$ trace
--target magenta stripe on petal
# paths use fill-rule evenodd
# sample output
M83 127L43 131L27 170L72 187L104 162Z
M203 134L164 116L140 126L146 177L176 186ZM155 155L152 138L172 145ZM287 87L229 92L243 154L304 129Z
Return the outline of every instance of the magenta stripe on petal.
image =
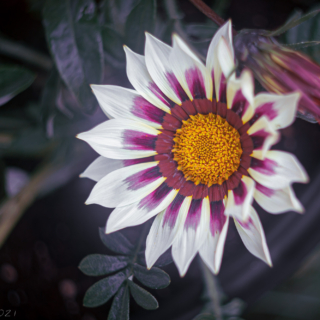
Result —
M242 181L240 181L239 186L234 189L233 190L234 196L234 200L236 205L241 205L244 201L246 197L247 193L247 189L245 183Z
M219 97L220 97L219 101L225 103L226 103L226 79L223 73L222 72L220 82Z
M170 84L172 88L176 94L180 99L182 102L190 99L188 97L187 95L180 84L177 79L173 73L167 73L166 75L167 79Z
M141 200L138 205L139 208L146 208L151 211L152 210L156 208L164 199L171 191L173 189L170 187L168 187L166 183L161 184L156 190L151 193L146 197Z
M164 115L165 117L166 112L156 107L150 103L145 99L142 97L136 97L133 102L134 105L131 110L132 114L138 117L158 124L162 123L163 119Z
M198 68L193 68L195 69L190 69L185 72L185 75L188 86L194 99L205 99L206 97L204 81L202 74Z
M237 219L237 222L245 229L250 229L250 228L253 224L253 222L251 218L250 219L250 216L248 220L244 222L245 221L241 221Z
M151 150L155 150L155 145L157 137L157 136L133 130L125 130L123 139L124 149L131 150L139 150L144 151Z
M221 232L222 229L227 219L224 213L225 208L222 200L218 201L214 201L210 203L210 209L211 213L210 218L210 230L213 236L214 236L216 232Z
M264 143L266 138L271 134L267 132L263 129L260 130L251 135L250 136L252 140L253 144L253 146L255 150L262 149Z
M257 182L256 183L255 188L260 192L269 197L271 197L275 192L275 190L271 189L268 188L262 185Z
M264 104L263 104L256 109L253 117L250 121L250 124L252 124L258 120L261 116L265 115L270 121L274 119L278 114L277 110L274 109L274 104L273 102L269 102Z
M260 160L253 157L251 159L251 163L250 167L255 170L263 174L267 174L265 175L271 174L275 174L275 168L278 166L276 161L269 159Z
M168 207L166 210L163 222L163 228L167 223L169 227L172 228L174 227L179 213L180 208L185 198L185 197L178 193L174 200L172 202Z
M141 171L125 179L125 181L128 185L128 190L136 190L141 188L151 183L156 180L162 176L162 174L160 171L158 166L154 166L156 167L149 168Z
M232 106L232 111L236 113L241 118L248 108L249 104L247 100L244 96L241 90L238 90L234 98Z
M202 199L193 200L191 202L187 217L185 223L185 227L188 228L192 227L190 228L196 229L200 221L201 215Z
M151 82L148 87L151 92L161 101L166 105L169 107L173 107L174 105L174 103L169 99L166 96L155 83Z
M155 159L154 156L151 156L149 157L137 159L123 160L122 159L124 166L128 166L132 165L137 164L148 162L152 162L156 160L153 159Z

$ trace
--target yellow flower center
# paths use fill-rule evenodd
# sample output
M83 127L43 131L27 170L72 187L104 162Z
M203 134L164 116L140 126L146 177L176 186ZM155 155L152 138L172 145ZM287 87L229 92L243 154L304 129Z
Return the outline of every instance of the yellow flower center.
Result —
M186 179L193 181L196 185L200 183L210 186L213 184L221 184L231 176L239 168L242 151L239 132L224 119L217 115L211 113L207 115L198 114L190 117L187 121L183 121L182 127L176 130L174 140L175 144L173 149L174 159L178 164L178 170L182 171Z

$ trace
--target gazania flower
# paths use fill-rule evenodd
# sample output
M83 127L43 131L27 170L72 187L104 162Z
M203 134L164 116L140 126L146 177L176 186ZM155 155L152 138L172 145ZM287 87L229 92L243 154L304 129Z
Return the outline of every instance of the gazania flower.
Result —
M253 30L239 33L235 39L235 51L240 63L248 67L253 71L254 75L264 88L271 92L284 94L299 90L302 95L298 107L299 114L308 121L320 123L320 65L313 61L308 57L301 53L280 45L271 37L261 35Z
M155 216L146 244L146 259L149 269L161 255L172 245L172 255L182 277L185 273L197 252L212 271L217 273L220 267L230 216L234 218L239 233L249 251L271 265L271 261L263 230L258 215L251 205L254 198L265 210L275 214L290 210L301 212L303 208L295 196L291 187L292 182L307 182L305 171L294 156L285 152L269 150L272 145L278 141L278 129L288 126L293 122L299 97L298 93L282 96L264 93L254 97L253 79L251 73L245 69L238 79L232 73L235 68L231 34L231 23L227 22L216 34L209 47L206 67L177 35L173 35L173 47L166 45L149 34L146 35L145 56L138 55L126 48L128 77L135 90L108 85L93 85L92 88L103 110L111 119L78 136L90 144L101 156L90 165L83 175L97 181L86 203L115 208L107 221L106 232L110 233L126 227L138 225Z

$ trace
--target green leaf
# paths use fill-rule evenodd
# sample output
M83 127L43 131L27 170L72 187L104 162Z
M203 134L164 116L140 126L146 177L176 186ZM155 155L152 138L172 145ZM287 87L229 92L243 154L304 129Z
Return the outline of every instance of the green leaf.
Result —
M202 39L209 39L211 40L213 36L216 32L218 30L218 26L214 25L202 25L190 24L185 26L186 33L191 36Z
M173 262L171 251L171 249L169 249L158 258L158 259L154 264L155 267L162 267L167 265ZM145 250L142 250L144 251L139 252L137 257L137 261L140 265L144 266L146 265L145 256Z
M156 16L156 0L141 0L134 8L129 15L127 20L125 28L125 43L129 48L138 53L142 54L144 50L145 36L146 31L152 34L154 33Z
M115 275L108 277L97 282L88 289L85 295L84 300L84 306L89 307L96 307L101 305L107 302L118 290L121 285L126 279L128 276L128 270L123 271L125 272L120 272Z
M92 113L97 105L96 100L90 89L89 84L94 83L100 83L103 75L103 51L102 40L96 12L96 6L94 0L47 0L43 12L43 21L48 45L58 70L62 78L69 89L74 95L82 106L84 113Z
M144 285L153 289L161 289L167 287L170 283L170 278L168 274L162 270L158 268L154 267L152 269L148 270L148 269L137 264L134 264L133 271L135 277Z
M229 317L233 316L233 317L241 315L246 306L246 303L240 299L239 298L235 298L226 304L221 307L222 311L225 316L229 316Z
M106 275L111 273L122 269L128 265L128 258L123 256L111 256L96 254L91 254L84 258L81 262L79 266L80 270L87 275L92 276L97 276Z
M104 230L103 228L99 228L99 233L101 240L105 246L109 248L111 250L117 253L125 255L129 255L133 253L134 251L134 247L124 235L120 232L116 232L109 234L105 234Z
M299 43L308 42L314 43L319 41L320 37L320 15L316 15L311 18L303 23L289 30L286 34L286 43L290 45L291 44ZM307 46L305 47L300 47L299 50L308 55L312 57L316 62L320 63L320 46ZM311 13L315 13L314 9L319 9L319 5L312 9ZM316 11L317 12L320 10Z
M103 42L104 54L106 61L112 65L112 66L121 67L125 67L125 54L123 48L123 44L124 42L122 36L110 27L103 27L101 30L102 38Z
M211 314L200 314L194 318L192 319L195 320L216 320L216 318Z
M19 66L13 66L1 65L0 68L0 106L4 104L10 100L19 93L24 90L32 84L35 78L35 74L28 70Z
M314 10L316 11L309 12L309 13L302 16L301 17L301 12L298 12L292 17L282 26L276 30L268 33L268 36L277 36L299 25L304 22L309 20L316 16L319 12L320 10Z
M128 280L130 291L133 297L137 304L144 308L144 309L151 310L157 309L159 306L157 301L153 295L152 295L147 291L131 281L132 280Z
M292 49L297 50L305 48L312 46L315 46L320 45L320 41L304 41L304 42L288 44L284 44L284 46L285 46Z
M120 286L120 288L114 298L112 304L110 311L109 310L108 320L129 320L129 293L127 281Z

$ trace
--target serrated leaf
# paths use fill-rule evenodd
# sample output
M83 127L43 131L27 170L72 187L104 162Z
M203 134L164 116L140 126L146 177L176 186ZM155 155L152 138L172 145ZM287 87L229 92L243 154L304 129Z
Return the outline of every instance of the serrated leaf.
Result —
M192 319L195 320L216 320L216 318L211 314L200 314L194 318Z
M94 83L100 83L103 75L103 53L102 40L96 12L96 6L94 0L47 0L43 12L43 21L48 45L58 70L62 78L69 89L74 95L82 106L85 113L92 113L97 105L96 100L90 89L89 84Z
M154 33L156 16L156 0L141 0L133 9L129 15L126 22L125 29L125 43L129 48L138 53L142 54L144 50L145 36L146 31L152 34Z
M124 54L123 46L124 42L122 36L110 27L102 27L101 32L103 42L104 54L106 61L109 63L113 66L120 67L124 67L125 65L125 52Z
M116 232L109 234L105 234L104 230L103 228L99 228L99 232L100 238L104 245L114 252L119 253L117 254L129 255L133 253L135 249L133 245L129 241L121 232Z
M158 308L158 303L155 297L152 295L147 291L131 281L132 280L127 280L130 290L131 294L138 305L139 305L145 309L149 310L153 310Z
M106 275L111 273L122 269L128 265L128 258L121 256L110 256L98 254L91 254L86 257L80 262L79 269L87 275L92 276L97 276Z
M191 36L202 39L209 39L211 40L213 36L216 32L218 30L218 26L212 25L203 25L189 24L185 26L186 33L190 36Z
M298 12L282 26L276 30L272 31L268 33L268 36L276 36L280 35L285 32L299 25L304 22L309 20L316 16L319 12L320 10L316 10L311 12L310 12L302 16L300 12Z
M96 307L101 305L105 303L117 292L121 285L126 279L128 276L128 270L125 270L114 275L101 280L97 282L88 289L85 295L84 300L84 306L89 307Z
M137 264L134 264L133 269L134 276L144 285L150 288L155 289L161 289L167 287L170 283L170 278L168 274L162 270L158 268L154 267L153 268L149 270L145 267L143 267Z
M15 96L24 90L32 84L35 78L34 73L24 68L19 66L1 65L0 68L0 106L4 104L10 100Z
M112 304L111 308L108 315L108 320L129 320L129 291L128 287L127 282L126 282L121 285L121 286L114 298Z

